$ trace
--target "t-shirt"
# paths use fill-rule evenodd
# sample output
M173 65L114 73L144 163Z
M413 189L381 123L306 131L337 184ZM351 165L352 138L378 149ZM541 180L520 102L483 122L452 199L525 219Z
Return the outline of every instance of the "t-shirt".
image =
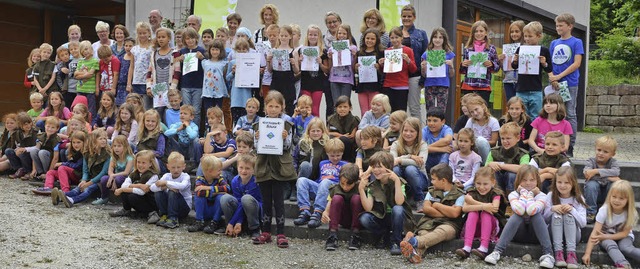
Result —
M172 53L168 53L164 55L160 54L159 52L155 52L154 61L155 59L155 73L156 77L155 80L157 84L166 82L168 87L171 83L170 70L171 66L171 62L173 57Z
M120 61L116 57L112 55L110 61L106 63L101 60L99 62L101 76L100 79L100 91L112 90L113 83L118 83L114 79L114 72L120 72Z
M624 211L620 214L611 213L613 214L610 222L607 216L608 212L607 205L603 205L598 211L595 219L597 223L602 223L602 232L606 234L614 234L618 232L623 230L624 225L627 219L627 213L628 212ZM634 231L630 231L628 236L629 236L633 239L635 239L633 232Z
M77 68L79 61L79 59L72 59L69 64L69 72L68 87L67 89L69 93L76 93L77 91L77 86L78 82L73 76L73 75Z
M118 173L123 172L126 168L126 166L129 161L133 161L134 157L131 155L127 155L129 156L126 156L125 160L121 162L116 161L114 172L114 173Z
M446 76L444 77L432 78L434 77L427 77L425 80L424 85L425 87L434 86L449 87L450 85L450 76L449 72L450 72L449 68L450 67L445 64L446 68ZM455 57L455 53L451 52L446 52L445 56L445 60L451 60ZM428 55L428 51L426 51L422 54L421 59L426 62ZM423 70L423 72L427 72L425 71Z
M134 64L132 81L132 85L146 85L146 76L149 70L150 60L152 51L152 47L143 48L136 44L131 50L132 55L133 53L134 59Z
M537 136L535 139L536 144L541 148L544 148L545 142L545 136L548 132L555 131L559 131L565 135L569 135L574 134L570 124L567 120L563 120L556 124L551 124L548 120L541 117L537 117L530 125L538 131Z
M90 77L85 80L78 80L77 85L77 92L84 93L95 93L96 87L96 75ZM99 60L96 58L92 58L90 59L83 59L79 60L77 67L76 72L80 70L85 71L95 70L96 74L99 70Z
M213 153L224 152L230 147L234 149L234 154L237 148L236 141L233 139L227 139L225 143L223 144L221 144L215 143L212 136L210 144L213 148Z
M499 123L497 119L493 117L490 117L488 122L484 125L480 125L471 118L469 118L465 126L465 128L472 128L476 137L483 137L489 141L490 139L491 141L492 132L498 132L500 128L500 127Z
M33 109L28 110L27 113L32 119L34 119L41 115L43 111L42 107L39 111L37 111Z
M439 140L444 138L448 135L454 136L453 135L453 130L447 125L443 125L438 135L434 136L427 126L424 127L422 131L422 135L423 135L422 139L429 144L435 143Z
M180 110L179 109L167 108L165 111L165 124L168 126L170 126L175 123L180 122L179 116L180 112Z
M336 164L330 163L332 162L328 160L324 160L319 163L319 176L317 181L318 183L323 180L327 179L332 181L338 184L340 180L339 175L341 168L344 165L348 163L344 161L340 161Z
M464 200L465 196L464 195L460 195L456 200L453 206L455 206L462 207L464 204ZM425 196L425 200L424 201L438 202L441 202L439 201L432 200L433 198L429 192L427 192ZM449 192L447 191L448 192L443 192L443 196L447 196Z
M463 183L465 187L473 185L473 179L476 172L479 169L482 162L482 158L476 153L472 151L468 156L462 156L459 151L454 151L449 157L449 165L452 169L454 173L453 176L453 181Z
M557 39L552 41L549 49L552 53L553 74L557 75L561 73L574 63L575 55L584 55L584 50L582 40L572 36L570 38L565 40L561 39ZM578 68L575 71L560 79L560 81L567 81L569 87L578 86L580 73Z

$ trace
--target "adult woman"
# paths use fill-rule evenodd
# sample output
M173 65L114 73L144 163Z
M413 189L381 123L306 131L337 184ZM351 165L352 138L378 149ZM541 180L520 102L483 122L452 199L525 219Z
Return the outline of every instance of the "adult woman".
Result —
M114 56L115 56L121 61L124 56L125 52L124 47L124 39L128 37L129 37L129 33L126 27L120 24L119 24L115 26L112 32L112 36L115 40L115 41L111 46L112 51Z
M359 31L363 34L360 39L360 43L363 43L364 33L367 29L375 29L380 33L380 37L381 43L384 48L388 47L390 41L389 34L386 32L384 19L381 14L377 9L373 8L368 10L364 13L363 18L362 24Z
M428 45L428 38L425 31L415 27L414 23L416 19L416 12L414 6L410 4L403 7L401 13L402 27L401 25L403 35L402 44L412 49L414 53L414 59L415 63L420 63L422 54L426 49ZM420 118L421 113L420 102L420 86L421 75L420 64L417 64L417 71L409 75L408 106L411 116Z
M332 42L336 40L337 31L342 22L340 15L333 11L330 11L325 14L325 23L327 27L327 31L325 33L323 37L325 48L331 48ZM350 43L357 46L357 44L354 38L350 39Z
M265 4L260 11L260 23L265 26L257 30L254 34L254 43L268 42L268 37L265 32L268 26L272 24L277 24L279 20L279 15L278 10L276 6L272 4Z
M99 20L96 24L95 29L98 36L99 40L93 43L92 46L94 53L94 57L98 59L98 54L97 52L101 45L102 46L109 46L113 45L114 41L110 39L109 38L109 24L105 22Z
M76 41L80 42L81 40L81 28L77 25L73 24L75 25L70 25L68 28L68 42L62 45L67 48L70 41Z

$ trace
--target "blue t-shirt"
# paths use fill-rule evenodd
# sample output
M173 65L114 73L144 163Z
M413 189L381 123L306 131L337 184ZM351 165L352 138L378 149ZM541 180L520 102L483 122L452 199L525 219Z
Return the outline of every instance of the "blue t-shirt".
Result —
M455 204L452 206L457 206L462 207L464 204L464 199L465 197L466 196L462 195L457 198ZM425 201L431 201L432 203L439 202L441 202L434 199L433 198L430 193L427 192L425 196ZM443 192L444 197L445 196L448 195L449 192Z
M294 135L300 138L302 137L308 124L314 117L315 116L310 115L306 116L308 117L304 119L303 120L302 115L299 115L294 118L293 117L293 122L295 129L295 133Z
M550 48L552 60L553 74L557 75L561 73L574 63L575 55L584 55L584 50L582 40L572 36L567 40L559 39L553 40L550 45ZM575 71L564 77L559 81L567 81L569 87L578 86L580 73L578 68Z
M340 180L339 175L342 166L346 165L349 162L342 161L342 160L338 162L338 163L334 165L330 160L322 160L319 164L319 168L320 174L316 182L320 183L323 179L328 179L338 184Z
M226 143L221 145L214 142L213 138L212 136L210 144L213 148L213 152L212 153L224 152L230 147L234 149L234 153L235 153L237 149L236 142L234 139L227 139Z
M435 78L431 78L427 77L425 80L424 86L427 87L432 86L436 86L449 87L450 85L450 81L449 66L447 66L446 69L446 75L445 77ZM447 52L445 55L445 60L451 60L455 57L455 53L451 52ZM421 59L426 62L428 51L426 51L422 54ZM423 70L422 72L424 73L427 71Z
M165 124L168 126L170 126L174 124L175 123L180 122L179 116L180 112L180 110L178 109L176 110L172 108L167 108L165 112Z
M453 131L449 126L445 124L442 128L438 135L439 136L434 136L429 129L428 126L425 126L422 131L422 136L423 141L427 142L427 144L431 144L449 135L453 136Z
M116 161L114 172L114 173L118 173L123 172L126 168L126 166L129 161L133 161L134 157L131 155L127 155L124 161L120 162Z

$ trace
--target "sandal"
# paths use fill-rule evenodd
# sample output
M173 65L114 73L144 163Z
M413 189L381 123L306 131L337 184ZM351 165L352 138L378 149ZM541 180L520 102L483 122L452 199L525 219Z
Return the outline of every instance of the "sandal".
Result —
M269 243L272 241L271 236L271 234L267 232L263 232L258 236L252 239L253 244L262 244Z
M277 236L277 246L280 248L288 248L289 246L289 244L288 240L284 234L280 234L278 235Z

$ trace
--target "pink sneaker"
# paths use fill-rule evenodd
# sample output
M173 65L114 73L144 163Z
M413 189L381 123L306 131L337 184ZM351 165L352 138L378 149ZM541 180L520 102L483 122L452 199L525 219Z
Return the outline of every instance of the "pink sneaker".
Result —
M571 269L575 269L579 268L576 253L573 251L568 251L567 254L566 264L567 268Z
M560 250L555 252L555 266L558 267L565 267L567 266L567 262L565 260L564 256L564 252Z

